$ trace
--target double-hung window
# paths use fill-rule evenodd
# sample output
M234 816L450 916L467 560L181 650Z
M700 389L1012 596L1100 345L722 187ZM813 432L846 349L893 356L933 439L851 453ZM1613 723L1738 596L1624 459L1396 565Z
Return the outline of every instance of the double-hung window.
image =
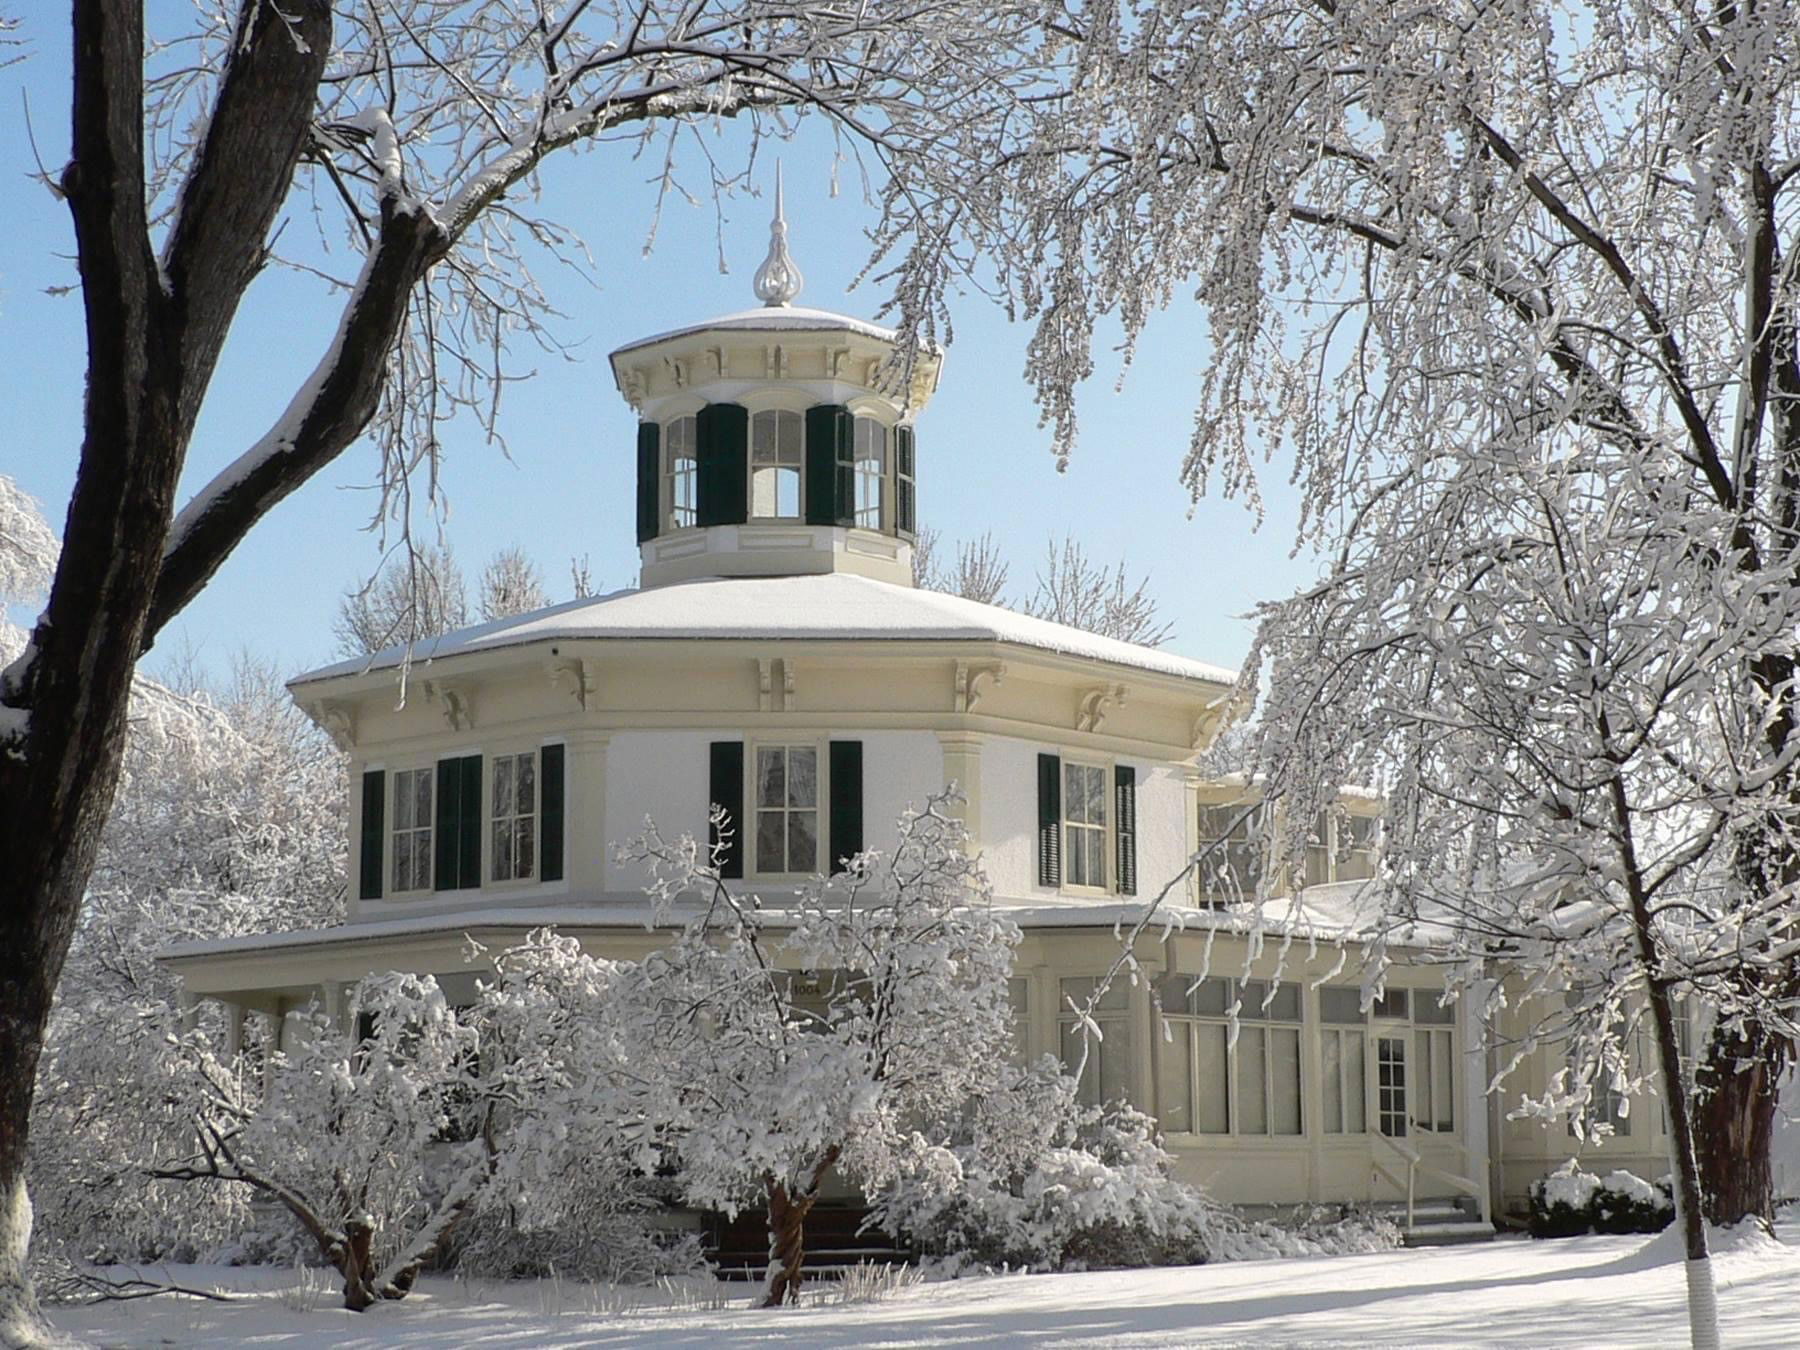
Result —
M1063 816L1064 886L1104 889L1106 885L1107 772L1102 766L1069 761L1063 761Z
M1204 856L1200 866L1200 890L1205 897L1217 900L1233 900L1256 895L1260 884L1263 866L1262 831L1265 812L1263 806L1247 803L1202 806L1199 810L1198 843Z
M432 885L432 870L435 767L397 771L393 776L393 790L392 887L395 892L430 890Z
M819 803L819 750L815 744L785 745L760 745L755 748L755 871L765 875L809 874L818 871Z
M1323 1131L1328 1134L1359 1134L1367 1132L1366 1086L1367 1070L1367 1017L1361 1006L1361 989L1343 986L1324 986L1318 990L1321 1037Z
M1131 1099L1131 1075L1132 1065L1129 1002L1125 980L1115 978L1096 1002L1090 1015L1094 1027L1089 1027L1077 1013L1086 1008L1100 982L1093 976L1061 979L1059 1021L1061 1059L1070 1072L1081 1066L1077 1097L1084 1105Z
M804 419L800 413L786 410L767 410L753 414L750 425L750 488L749 515L753 518L798 519L803 512L802 487L804 456Z
M1417 991L1413 1003L1416 1098L1413 1107L1413 1120L1420 1130L1448 1134L1455 1129L1455 1079L1453 1049L1454 1004L1444 1005L1428 991Z
M883 424L870 417L856 417L854 421L854 518L856 526L870 530L879 530L883 527L885 489L888 459L888 430Z
M535 750L521 753L500 755L493 758L491 779L492 877L494 881L528 880L534 877L537 849L538 790L537 757Z
M663 430L664 456L664 497L667 527L671 529L691 528L697 521L697 483L696 418L692 415L677 418L666 424Z
M1300 1057L1301 993L1299 984L1207 978L1196 983L1191 976L1173 975L1159 981L1158 995L1167 1034L1160 1040L1157 1068L1159 1102L1163 1127L1170 1132L1264 1136L1298 1136L1302 1131L1302 1094Z

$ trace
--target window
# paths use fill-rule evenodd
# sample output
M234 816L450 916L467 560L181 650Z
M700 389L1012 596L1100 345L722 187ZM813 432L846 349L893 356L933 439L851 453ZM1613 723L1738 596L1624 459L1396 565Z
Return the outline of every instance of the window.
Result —
M1437 1133L1453 1133L1456 1127L1454 1038L1455 1006L1443 1004L1432 991L1389 988L1373 1003L1372 1016L1412 1024L1410 1037L1404 1027L1384 1028L1376 1036L1377 1106L1379 1130L1390 1137L1402 1137L1413 1129Z
M1304 885L1316 885L1330 882L1367 879L1374 874L1374 855L1379 826L1378 817L1353 815L1340 809L1319 813L1309 831Z
M801 414L785 410L756 412L751 419L750 442L750 517L755 518L799 518L802 514L802 478L804 454L804 421Z
M756 748L755 766L756 870L765 875L813 873L818 869L818 847L819 757L816 745L763 745Z
M1096 1037L1076 1015L1075 1008L1085 1008L1099 982L1093 977L1064 978L1060 983L1062 999L1059 1015L1061 1058L1069 1072L1081 1065L1085 1041L1086 1057L1079 1080L1077 1097L1085 1105L1131 1099L1131 1045L1128 995L1125 980L1116 978L1096 1004L1091 1017L1101 1033Z
M432 843L434 812L433 789L436 773L433 768L398 771L393 775L394 791L392 866L394 892L431 889Z
M1029 980L1023 977L1009 977L1007 987L1012 1040L1013 1062L1023 1065L1030 1061L1030 1027Z
M888 458L887 428L872 418L858 417L854 420L855 478L855 523L859 528L878 530L882 528L884 513L884 493Z
M496 756L492 764L491 796L492 842L492 876L494 881L525 880L534 876L536 854L537 794L536 752Z
M1063 765L1063 814L1064 882L1065 886L1104 889L1106 882L1106 773L1104 767L1065 761Z
M1160 1041L1157 1072L1163 1127L1170 1132L1297 1137L1302 1131L1300 1051L1301 996L1299 984L1205 979L1196 983L1191 976L1175 975L1159 980L1158 993L1168 1034ZM1232 1004L1236 1004L1235 1045L1232 1036Z
M1263 864L1262 844L1264 808L1243 803L1203 806L1199 809L1198 842L1201 849L1216 845L1201 864L1200 885L1202 894L1212 898L1235 899L1255 895L1260 884Z
M1323 1130L1328 1134L1357 1134L1366 1132L1366 1033L1364 1027L1367 1018L1360 1007L1360 989L1328 986L1319 988L1321 1034Z
M667 527L671 529L689 528L697 523L697 488L696 417L686 416L672 420L663 430L664 454L664 497Z

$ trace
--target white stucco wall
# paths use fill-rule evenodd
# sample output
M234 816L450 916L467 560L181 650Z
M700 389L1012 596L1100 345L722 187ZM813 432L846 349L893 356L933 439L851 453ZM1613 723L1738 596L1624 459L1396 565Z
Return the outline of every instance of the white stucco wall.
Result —
M995 737L984 742L981 755L982 796L979 840L988 874L997 895L1018 900L1050 900L1060 892L1037 885L1037 755L1043 751L1102 763L1131 765L1137 769L1138 896L1151 896L1184 865L1188 854L1187 797L1184 767L1125 757L1083 753L1050 743Z
M646 731L614 733L607 749L605 829L610 846L642 833L647 814L665 837L672 840L687 832L703 838L707 829L710 742L734 737L720 732ZM930 732L837 733L836 738L863 741L864 829L866 846L884 849L892 847L895 821L909 805L920 805L942 786L942 754L936 735ZM610 849L605 874L607 892L636 892L646 879L643 869L611 860ZM782 739L813 739L808 733L785 734Z

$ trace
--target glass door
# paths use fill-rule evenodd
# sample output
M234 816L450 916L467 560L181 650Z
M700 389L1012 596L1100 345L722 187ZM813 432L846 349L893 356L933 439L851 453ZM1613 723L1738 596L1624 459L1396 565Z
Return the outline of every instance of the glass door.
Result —
M1407 1037L1403 1034L1381 1035L1376 1038L1377 1062L1377 1110L1378 1128L1383 1135L1394 1138L1405 1137L1408 1132L1407 1073Z

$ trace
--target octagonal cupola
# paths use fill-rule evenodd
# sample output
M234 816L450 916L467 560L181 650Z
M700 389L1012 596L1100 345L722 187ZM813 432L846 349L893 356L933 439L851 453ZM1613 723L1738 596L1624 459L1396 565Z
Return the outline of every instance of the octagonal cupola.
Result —
M917 504L917 445L913 422L934 390L941 362L935 352L921 352L913 362L909 385L899 383L892 330L847 316L794 305L804 280L789 251L779 177L768 254L753 279L760 306L627 344L610 356L617 386L638 414L636 517L643 587L700 577L792 575L844 571L910 585Z

